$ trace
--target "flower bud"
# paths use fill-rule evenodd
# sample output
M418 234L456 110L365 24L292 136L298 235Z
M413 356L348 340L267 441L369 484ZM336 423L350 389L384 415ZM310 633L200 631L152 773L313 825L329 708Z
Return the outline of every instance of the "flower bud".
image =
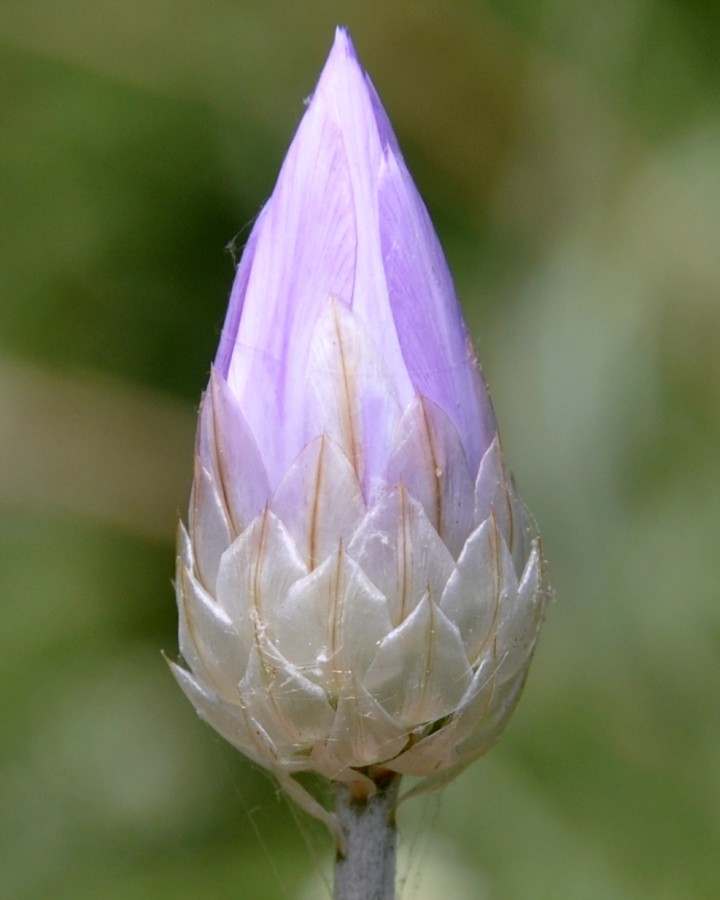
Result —
M344 31L338 29L334 46L281 170L274 192L254 225L238 268L215 365L201 407L188 529L180 525L177 579L180 648L187 667L172 666L178 681L202 717L247 756L272 771L295 799L334 828L332 817L292 777L309 770L336 781L373 784L373 773L386 770L434 779L449 777L486 750L498 736L521 690L538 632L546 592L539 539L533 535L504 464L491 403L467 333L448 269L428 214L410 178L384 110Z

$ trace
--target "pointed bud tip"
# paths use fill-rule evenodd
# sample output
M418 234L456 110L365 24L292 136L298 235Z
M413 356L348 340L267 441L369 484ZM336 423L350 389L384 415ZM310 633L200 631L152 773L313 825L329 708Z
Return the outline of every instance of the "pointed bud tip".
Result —
M357 63L358 57L353 42L346 27L344 26L337 26L335 32L335 36L332 50L329 57L333 57L335 54L342 55L347 58L353 58Z
M334 41L318 80L316 90L325 83L335 86L345 80L350 72L354 71L359 74L360 79L357 83L351 76L347 83L349 87L362 85L366 91L368 77L360 61L352 40L345 26L336 26Z

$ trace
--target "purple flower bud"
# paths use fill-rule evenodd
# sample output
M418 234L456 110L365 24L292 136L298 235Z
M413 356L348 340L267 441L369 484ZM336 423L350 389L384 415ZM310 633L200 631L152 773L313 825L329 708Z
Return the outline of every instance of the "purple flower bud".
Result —
M405 165L386 115L345 31L338 30L332 51L281 170L274 192L255 223L239 266L213 372L201 409L188 531L180 526L177 580L181 651L188 668L172 668L201 716L250 758L273 771L296 800L334 827L332 819L291 776L311 769L333 780L371 783L374 767L433 778L450 776L494 743L520 692L538 632L546 592L539 540L531 532L504 465L491 403L463 321L449 271L429 218Z

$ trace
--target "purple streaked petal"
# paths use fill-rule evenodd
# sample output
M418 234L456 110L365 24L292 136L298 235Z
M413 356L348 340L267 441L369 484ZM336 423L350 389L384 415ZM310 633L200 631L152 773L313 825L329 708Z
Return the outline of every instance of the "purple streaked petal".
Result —
M388 370L380 349L372 339L370 331L353 311L339 299L329 298L314 330L304 385L308 440L320 433L327 433L343 450L355 469L369 502L384 485L386 468L395 432L402 414L396 380Z
M218 359L224 369L227 351L232 339L231 357L227 371L228 381L260 446L273 447L265 461L273 485L300 450L305 433L305 408L302 377L315 324L331 296L345 303L374 334L378 352L391 376L402 407L412 398L413 390L396 333L391 299L388 295L379 236L377 181L390 126L382 121L383 135L378 132L378 115L348 36L340 32L284 163L275 190L251 236L252 267L249 276L247 266L241 265L233 298L243 298L242 315L238 313L239 302L232 302Z
M398 142L393 130L390 120L383 106L377 91L372 81L369 76L365 73L365 83L368 91L378 133L379 141L384 152L390 151L399 157L402 157Z
M359 63L353 46L345 31L337 30L336 40L325 67L312 102L325 102L329 113L337 123L347 155L347 162L352 188L357 242L356 247L355 274L352 297L341 296L371 331L377 344L378 350L394 380L401 404L406 405L414 393L398 340L394 318L393 299L386 282L380 232L378 201L378 178L388 141L396 144L387 116L379 114L379 99L368 91L368 80Z
M263 219L227 379L260 446L274 449L265 460L273 483L301 449L304 433L304 404L298 402L298 374L304 370L314 324L328 296L335 295L351 301L355 274L356 240L352 190L345 151L336 123L328 118L321 104L312 104L305 115L284 164L274 192Z
M251 272L258 239L262 226L262 220L267 207L263 207L256 219L248 240L245 245L236 273L229 301L228 309L222 330L220 342L214 365L217 370L226 378L229 372L232 355L236 344L239 325L242 314L247 287Z
M483 452L496 432L494 415L472 346L467 334L449 270L426 209L402 160L392 152L386 152L379 178L379 218L381 243L388 290L392 304L395 324L405 363L415 388L442 408L462 435L469 465L475 472Z

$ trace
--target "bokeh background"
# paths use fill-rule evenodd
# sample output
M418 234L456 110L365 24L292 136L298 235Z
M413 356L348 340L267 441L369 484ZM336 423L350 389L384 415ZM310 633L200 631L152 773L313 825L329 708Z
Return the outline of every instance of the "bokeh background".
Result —
M404 898L620 900L710 898L720 896L720 471L720 6L713 0L473 0L439 3L204 0L0 0L0 896L11 898L247 898L253 900L327 896L317 874L331 847L307 817L292 813L270 783L202 725L171 679L159 652L178 653L172 586L174 520L187 506L196 405L215 349L234 269L228 243L239 245L265 199L339 23L347 24L384 101L448 255L493 393L511 466L542 527L556 593L523 700L501 743L433 802L410 801L401 814L410 860Z

